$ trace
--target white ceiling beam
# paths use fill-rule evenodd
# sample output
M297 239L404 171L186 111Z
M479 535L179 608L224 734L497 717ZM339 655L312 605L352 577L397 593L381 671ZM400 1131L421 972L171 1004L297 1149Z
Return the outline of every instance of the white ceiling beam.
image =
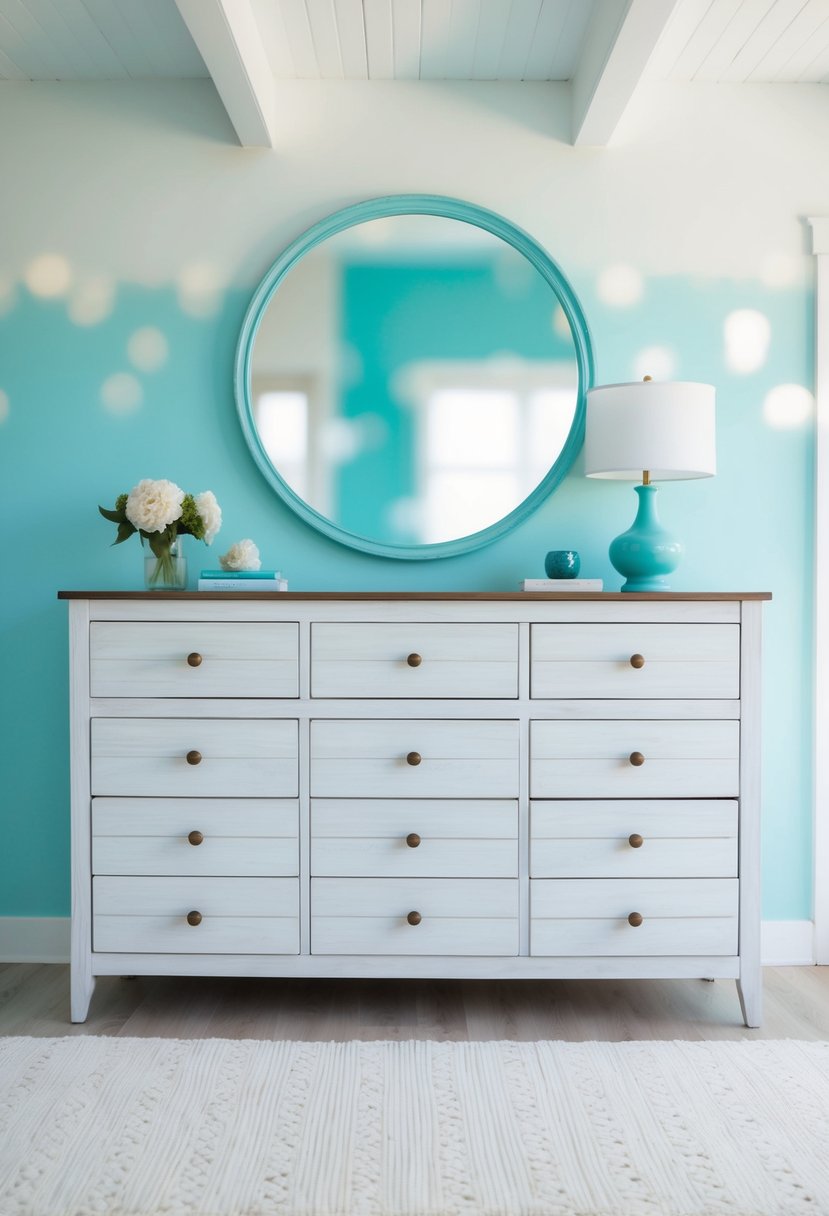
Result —
M177 7L204 61L241 144L245 147L273 147L274 80L249 0L176 0Z
M604 146L609 142L631 100L663 31L680 0L597 0L578 65L571 82L572 143L581 146Z

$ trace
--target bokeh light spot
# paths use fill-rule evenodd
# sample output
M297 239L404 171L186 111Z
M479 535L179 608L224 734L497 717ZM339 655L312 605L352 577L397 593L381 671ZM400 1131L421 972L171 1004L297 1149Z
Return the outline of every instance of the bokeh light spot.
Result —
M677 363L676 354L671 348L664 346L653 346L642 349L635 357L633 374L635 379L642 380L646 376L650 376L655 380L669 380L674 375Z
M766 315L756 310L749 309L733 310L724 320L725 363L729 370L739 374L749 374L758 370L765 364L768 354L771 335L771 325Z
M423 535L428 523L428 518L424 502L416 497L400 497L389 502L385 508L384 515L387 524L395 534L410 535L417 537Z
M201 262L191 264L183 268L179 274L177 282L177 291L180 308L189 315L198 318L212 317L218 311L223 284L221 275L216 267L212 264Z
M115 373L105 380L101 389L101 399L105 407L113 414L122 416L132 413L141 405L143 398L143 389L137 378L130 373Z
M560 337L571 340L572 336L569 322L561 305L557 305L553 312L551 320L553 331Z
M600 275L597 282L597 295L603 303L612 307L623 308L630 307L636 304L643 298L644 286L641 274L635 267L625 264L618 264L607 267Z
M44 298L57 298L66 294L72 281L72 274L69 262L63 255L52 253L45 253L33 258L24 271L24 280L29 290L33 295Z
M127 345L127 351L130 362L138 369L145 372L153 372L159 370L167 361L169 354L169 344L163 333L157 328L149 326L136 330L131 336Z
M319 449L327 459L338 465L351 461L358 455L363 445L358 425L355 420L340 418L329 418L320 429L319 440Z
M814 410L814 398L812 393L802 385L791 383L779 385L769 391L763 402L763 418L770 427L777 429L796 429L807 424L811 420Z
M110 279L104 276L97 276L85 280L77 284L70 293L67 309L70 320L77 325L86 327L101 323L111 315L114 307L115 285Z

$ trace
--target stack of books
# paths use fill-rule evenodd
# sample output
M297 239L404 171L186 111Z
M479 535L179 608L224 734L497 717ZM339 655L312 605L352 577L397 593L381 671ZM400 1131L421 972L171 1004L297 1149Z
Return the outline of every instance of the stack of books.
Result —
M201 570L198 582L198 591L282 592L288 589L288 580L282 577L281 571L269 571L263 570L251 571Z
M519 590L538 592L546 591L571 592L602 591L603 587L603 579L575 578L551 579L524 579L520 586Z

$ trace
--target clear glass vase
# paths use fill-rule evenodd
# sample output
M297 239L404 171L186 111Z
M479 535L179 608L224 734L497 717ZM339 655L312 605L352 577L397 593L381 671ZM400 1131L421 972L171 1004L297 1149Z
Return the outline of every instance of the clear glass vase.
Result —
M146 590L185 590L187 583L187 568L186 559L183 554L181 537L176 537L169 545L159 550L158 554L145 551L144 562L144 581Z

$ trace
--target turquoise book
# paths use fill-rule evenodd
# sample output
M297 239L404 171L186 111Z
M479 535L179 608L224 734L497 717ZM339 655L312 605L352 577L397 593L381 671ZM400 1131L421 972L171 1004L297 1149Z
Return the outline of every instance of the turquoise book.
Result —
M215 570L202 570L200 573L200 578L205 579L229 579L240 580L251 579L255 580L260 579L264 579L273 580L281 578L281 571L268 571L264 570L250 571Z

